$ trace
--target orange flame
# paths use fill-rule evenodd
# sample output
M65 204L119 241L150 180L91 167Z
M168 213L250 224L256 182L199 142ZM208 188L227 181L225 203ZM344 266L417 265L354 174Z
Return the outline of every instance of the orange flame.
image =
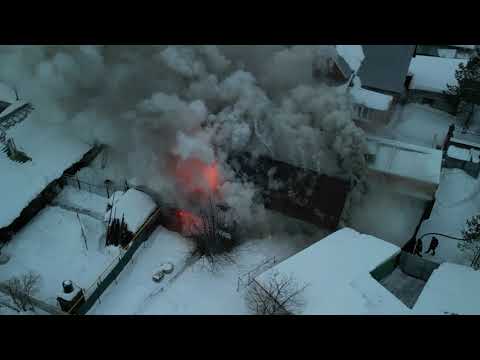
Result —
M180 221L181 233L185 235L190 235L197 230L200 226L202 222L201 218L194 214L188 211L184 210L178 210L177 213L177 217L178 215Z
M215 162L207 164L200 160L195 158L185 159L185 160L177 158L174 159L175 166L174 170L177 183L185 193L192 195L196 194L203 198L212 194L217 194L220 184L220 175L217 163Z

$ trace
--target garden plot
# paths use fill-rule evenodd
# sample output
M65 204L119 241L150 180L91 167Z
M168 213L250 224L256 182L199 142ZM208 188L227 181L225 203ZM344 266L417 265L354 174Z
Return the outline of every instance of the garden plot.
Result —
M105 224L89 216L69 211L56 206L45 208L29 223L20 231L12 239L1 251L11 258L6 264L0 266L0 281L4 281L32 270L41 275L40 289L37 298L51 304L56 304L56 296L61 290L62 281L71 280L81 287L88 288L119 253L119 249L112 247L104 248ZM87 241L82 237L82 226Z

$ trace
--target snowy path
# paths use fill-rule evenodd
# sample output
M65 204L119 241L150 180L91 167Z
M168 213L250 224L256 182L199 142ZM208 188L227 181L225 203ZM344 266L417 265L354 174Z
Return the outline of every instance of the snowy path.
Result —
M440 185L436 195L437 199L431 213L430 219L425 220L420 227L417 238L427 233L434 232L443 233L450 236L462 238L462 230L464 230L466 224L466 220L472 216L480 213L480 179L474 179L459 169L443 169ZM436 255L424 254L425 258L438 263L447 262L446 261L469 266L471 262L471 258L473 254L463 253L457 247L459 241L443 237L438 237L439 241L439 245L436 251ZM424 252L428 249L429 244L431 240L431 236L426 236L423 241Z

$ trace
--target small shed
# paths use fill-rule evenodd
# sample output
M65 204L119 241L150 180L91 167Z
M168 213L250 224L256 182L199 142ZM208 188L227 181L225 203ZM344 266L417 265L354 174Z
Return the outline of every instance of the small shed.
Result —
M455 72L458 68L460 64L466 64L468 60L462 59L417 55L412 60L409 69L409 73L410 79L408 97L410 101L426 104L441 110L449 112L454 111L445 96L444 92L448 90L447 85L456 85L457 81L455 77Z
M447 150L445 161L445 167L450 168L456 168L464 170L466 173L475 178L477 178L480 172L480 149L466 146L461 146L464 144L451 143Z
M432 200L440 181L442 158L442 151L430 148L408 144L399 141L370 136L367 139L368 148L367 157L367 162L370 176L380 176L388 181L396 191L417 198L425 200Z
M411 311L398 299L378 282L372 273L387 272L394 269L388 264L393 263L400 252L400 248L375 237L359 233L351 228L343 228L320 240L298 253L281 262L255 278L256 282L262 286L267 286L270 276L277 274L282 274L293 277L299 286L307 285L302 295L305 305L301 312L306 315L347 314L351 315L382 314L407 314Z

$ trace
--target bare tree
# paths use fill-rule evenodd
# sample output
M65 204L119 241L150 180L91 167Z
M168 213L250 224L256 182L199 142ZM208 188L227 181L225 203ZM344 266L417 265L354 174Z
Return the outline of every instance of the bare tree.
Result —
M25 311L32 310L33 306L31 302L31 298L38 290L38 284L40 279L40 275L30 270L29 272L18 277L14 277L8 280L5 284L5 290L8 295L18 311Z
M255 281L248 287L246 294L246 302L249 310L258 315L286 315L299 313L305 304L301 294L308 285L300 286L293 276L289 276L274 272L267 280L261 284Z
M200 212L199 221L192 225L192 232L189 237L193 239L195 243L195 247L192 254L194 256L201 256L207 260L212 270L217 269L216 265L226 262L232 262L233 260L230 254L233 249L238 243L238 239L235 233L235 226L227 221L225 215L226 209L220 205L214 204L213 200L209 197L208 205Z
M462 233L464 240L458 243L458 248L462 251L472 253L473 257L471 266L476 269L479 267L480 259L480 215L476 215L467 220L466 225L466 229Z

